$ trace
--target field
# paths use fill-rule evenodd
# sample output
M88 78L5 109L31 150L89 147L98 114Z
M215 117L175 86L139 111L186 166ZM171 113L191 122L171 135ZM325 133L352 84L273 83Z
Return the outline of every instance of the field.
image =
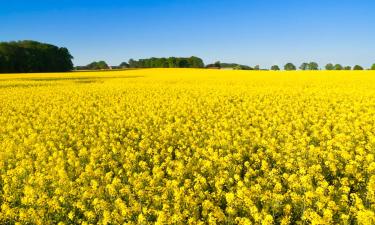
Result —
M289 72L231 71L181 69L147 69L110 72L95 72L56 74L22 74L0 75L0 224L229 224L375 224L375 72L367 71L319 72Z

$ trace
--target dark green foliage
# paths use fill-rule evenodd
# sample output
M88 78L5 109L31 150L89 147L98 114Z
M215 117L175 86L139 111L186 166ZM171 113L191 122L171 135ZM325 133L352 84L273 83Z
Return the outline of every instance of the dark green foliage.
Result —
M204 67L204 63L202 59L201 59L197 57L193 56L189 58L188 57L188 61L191 68L202 68Z
M345 65L344 70L351 70L352 69L351 66L346 66Z
M223 68L232 68L236 70L253 70L253 68L249 66L245 65L243 65L235 63L220 63L220 67Z
M205 67L209 69L219 69L222 67L216 67L215 64L207 64ZM227 68L229 68L228 66Z
M237 65L231 68L234 68L232 69L239 70L252 70L254 69L249 66L243 65Z
M298 68L301 70L309 70L309 64L307 63L302 63L300 67Z
M334 67L334 70L343 70L344 69L342 65L338 64L337 63Z
M117 67L121 69L129 68L130 67L128 63L127 62L123 62Z
M317 70L319 69L319 65L315 62L312 62L308 63L304 62L299 68L302 70Z
M309 66L309 70L319 70L319 66L318 63L314 62L310 62L308 66Z
M133 60L135 59L131 59L128 61L129 67L130 68L136 68L137 64L137 61Z
M216 63L212 64L208 64L204 67L206 68L213 69L220 69L221 68L221 64L216 62ZM231 67L224 67L227 68L233 68Z
M216 62L212 64L208 64L204 67L209 68L213 68L220 69L223 65L226 66L222 68L231 68L232 68L238 65L239 64L222 64L220 61L216 61ZM229 66L232 65L233 65L233 67Z
M100 61L96 62L95 61L91 63L86 66L85 65L85 69L90 70L100 70L109 69L109 68L108 64L104 61Z
M289 71L296 70L296 66L295 65L291 63L287 63L284 67L285 70Z
M359 65L355 65L353 68L353 70L364 70L362 69L364 68Z
M334 70L334 65L331 63L330 63L326 65L325 68L327 70Z
M253 68L249 66L245 65L243 65L235 63L222 63L219 61L218 61L213 64L210 64L206 65L206 68L215 68L219 69L221 68L226 69L243 70L253 70Z
M375 70L375 63L371 66L371 70Z
M193 56L189 58L178 57L160 58L151 57L153 58L145 59L141 59L137 60L131 59L128 61L128 63L129 68L203 68L204 66L203 60L197 57Z
M215 67L221 68L221 63L222 62L218 61L214 63Z
M16 42L0 42L0 73L17 73L40 72L64 72L69 71L73 69L72 57L67 48L60 48L56 46L42 43L34 41L20 41Z
M271 65L271 70L277 71L281 69L280 68L278 65L273 65L272 67Z

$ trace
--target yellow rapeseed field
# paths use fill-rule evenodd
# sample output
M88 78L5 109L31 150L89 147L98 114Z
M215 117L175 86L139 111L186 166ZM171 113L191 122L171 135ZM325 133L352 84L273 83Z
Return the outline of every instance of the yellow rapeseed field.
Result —
M125 71L54 74L32 74L0 75L0 224L302 224L375 224L375 72L368 71L316 72L279 72L176 69L146 69Z

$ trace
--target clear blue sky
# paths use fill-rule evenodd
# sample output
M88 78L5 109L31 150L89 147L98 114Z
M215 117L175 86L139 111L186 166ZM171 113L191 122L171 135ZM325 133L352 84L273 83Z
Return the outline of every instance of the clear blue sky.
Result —
M116 65L131 58L135 59L156 56L188 56L195 55L203 58L207 64L218 60L225 62L234 62L252 65L267 66L289 62L299 64L304 61L316 61L321 64L331 62L351 65L356 64L367 66L375 62L375 0L369 0L120 0L58 0L0 0L0 41L5 41L31 39L67 47L75 58L74 65L83 65L95 60L105 60L112 65Z

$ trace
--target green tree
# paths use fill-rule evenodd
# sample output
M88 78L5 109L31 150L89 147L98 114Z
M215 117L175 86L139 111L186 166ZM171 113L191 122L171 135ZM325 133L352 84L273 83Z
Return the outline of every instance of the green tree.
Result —
M364 68L359 65L355 65L353 68L353 70L364 70L362 69Z
M249 66L245 65L240 65L241 70L253 70L253 68Z
M286 65L285 63L284 70L285 70L289 71L296 70L296 66L295 65L291 63L287 63Z
M310 62L309 65L309 70L319 70L319 66L318 63L314 62Z
M72 61L73 57L70 53L68 49L64 47L60 48L59 47L58 54L58 65L56 69L57 72L62 71L60 72L68 71L72 70L74 65Z
M0 56L0 68L2 68L2 66L5 62L5 60L3 56L1 54ZM1 71L0 70L0 72L1 72Z
M170 57L167 59L168 63L168 67L171 68L176 68L178 67L178 63L176 57Z
M241 65L236 65L232 68L235 70L242 70ZM226 66L225 68L227 68Z
M140 59L138 60L130 59L128 63L130 68L203 68L204 66L203 60L197 57L193 56L188 58L183 57L179 57L159 58L153 57L146 59Z
M128 63L126 62L122 62L118 67L122 69L129 68L130 67Z
M190 67L189 60L186 58L179 58L177 59L178 61L178 68L188 68Z
M327 70L334 70L334 65L331 63L330 63L326 65L325 68Z
M309 70L309 64L305 62L304 63L303 62L299 68L301 70Z
M129 59L128 64L129 64L129 68L137 68L138 67L137 62L137 61L133 59Z
M254 70L260 70L260 66L259 65L255 65L254 68Z
M86 69L91 70L98 70L109 69L109 68L108 64L104 61L99 61L97 62L95 61L91 63L86 66Z
M108 64L104 61L100 61L97 63L98 69L109 69L109 68Z
M202 68L204 67L204 63L202 59L194 56L193 56L188 59L190 67L191 68Z
M226 68L233 68L235 70L252 70L254 69L249 66L236 64L232 67L223 67Z
M62 48L49 44L26 40L27 41L9 42L0 42L0 56L1 54L0 72L15 73L26 72L62 72L69 71L73 69L72 57L67 48Z
M375 70L375 63L371 66L371 70Z
M342 65L338 64L337 63L334 67L334 70L343 70L344 69Z
M168 68L169 64L168 65L168 60L165 58L160 58L158 61L160 62L158 63L160 68Z
M344 70L351 70L352 69L351 66L346 66L345 65Z
M278 65L273 65L272 67L271 65L271 70L277 71L281 69L280 68Z

